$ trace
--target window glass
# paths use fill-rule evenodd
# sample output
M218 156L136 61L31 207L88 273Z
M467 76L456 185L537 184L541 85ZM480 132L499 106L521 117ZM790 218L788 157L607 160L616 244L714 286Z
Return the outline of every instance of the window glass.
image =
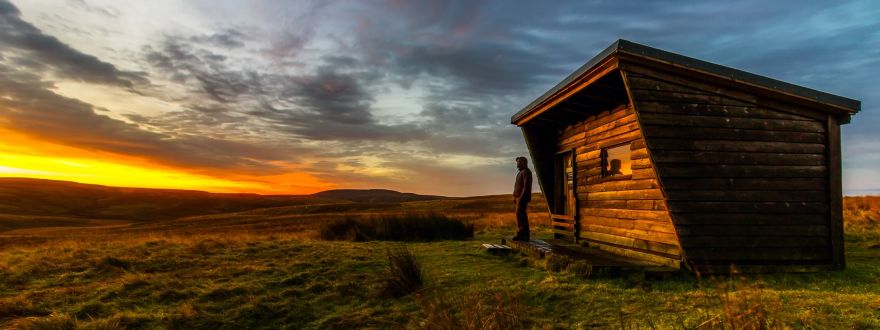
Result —
M603 163L603 177L610 177L628 175L632 175L631 164L631 152L629 144L626 145L605 149L605 159Z

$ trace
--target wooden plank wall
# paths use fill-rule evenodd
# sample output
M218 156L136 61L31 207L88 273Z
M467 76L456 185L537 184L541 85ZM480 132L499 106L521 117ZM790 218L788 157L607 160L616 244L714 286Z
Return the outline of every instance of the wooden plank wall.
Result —
M585 240L591 245L613 253L640 259L653 261L677 268L680 261L680 248L653 166L650 161L634 110L631 106L624 106L589 117L559 130L557 141L557 152L575 149L577 196L579 212L580 239ZM601 148L630 144L633 172L631 178L624 180L603 181L601 177Z
M829 195L826 153L827 135L827 116L809 110L758 98L753 95L722 88L679 76L638 66L628 66L625 71L625 76L637 109L644 134L672 213L681 245L688 260L697 264L718 265L829 264L831 256L828 210Z

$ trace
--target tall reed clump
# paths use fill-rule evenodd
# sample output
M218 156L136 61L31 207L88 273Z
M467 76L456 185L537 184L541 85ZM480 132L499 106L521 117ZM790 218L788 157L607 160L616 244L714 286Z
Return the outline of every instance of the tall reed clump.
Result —
M388 215L368 218L353 218L349 217L324 224L318 228L318 238L325 240L364 241L376 240L387 241L426 241L449 240L461 240L473 237L474 231L473 223L467 223L463 220L433 213L425 214Z
M401 297L421 290L424 284L424 271L421 263L413 252L405 245L401 245L387 250L387 256L388 262L384 276L384 292L387 296L394 297Z

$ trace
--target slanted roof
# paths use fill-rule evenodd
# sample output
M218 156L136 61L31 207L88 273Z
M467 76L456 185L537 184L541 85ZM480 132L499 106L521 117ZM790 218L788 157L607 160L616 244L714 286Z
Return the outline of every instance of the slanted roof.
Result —
M612 57L619 57L625 54L637 59L648 60L691 70L697 72L739 83L794 97L829 107L839 112L851 115L859 111L861 106L860 101L788 83L767 77L708 62L651 47L625 40L619 39L552 88L511 117L511 122L515 123L555 96Z

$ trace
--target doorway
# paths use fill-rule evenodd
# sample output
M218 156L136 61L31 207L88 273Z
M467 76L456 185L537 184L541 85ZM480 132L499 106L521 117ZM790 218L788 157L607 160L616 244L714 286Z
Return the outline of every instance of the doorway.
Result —
M575 158L573 149L555 154L554 165L555 180L554 189L554 199L553 211L551 214L551 220L555 238L576 241L578 228L577 218L576 179Z

